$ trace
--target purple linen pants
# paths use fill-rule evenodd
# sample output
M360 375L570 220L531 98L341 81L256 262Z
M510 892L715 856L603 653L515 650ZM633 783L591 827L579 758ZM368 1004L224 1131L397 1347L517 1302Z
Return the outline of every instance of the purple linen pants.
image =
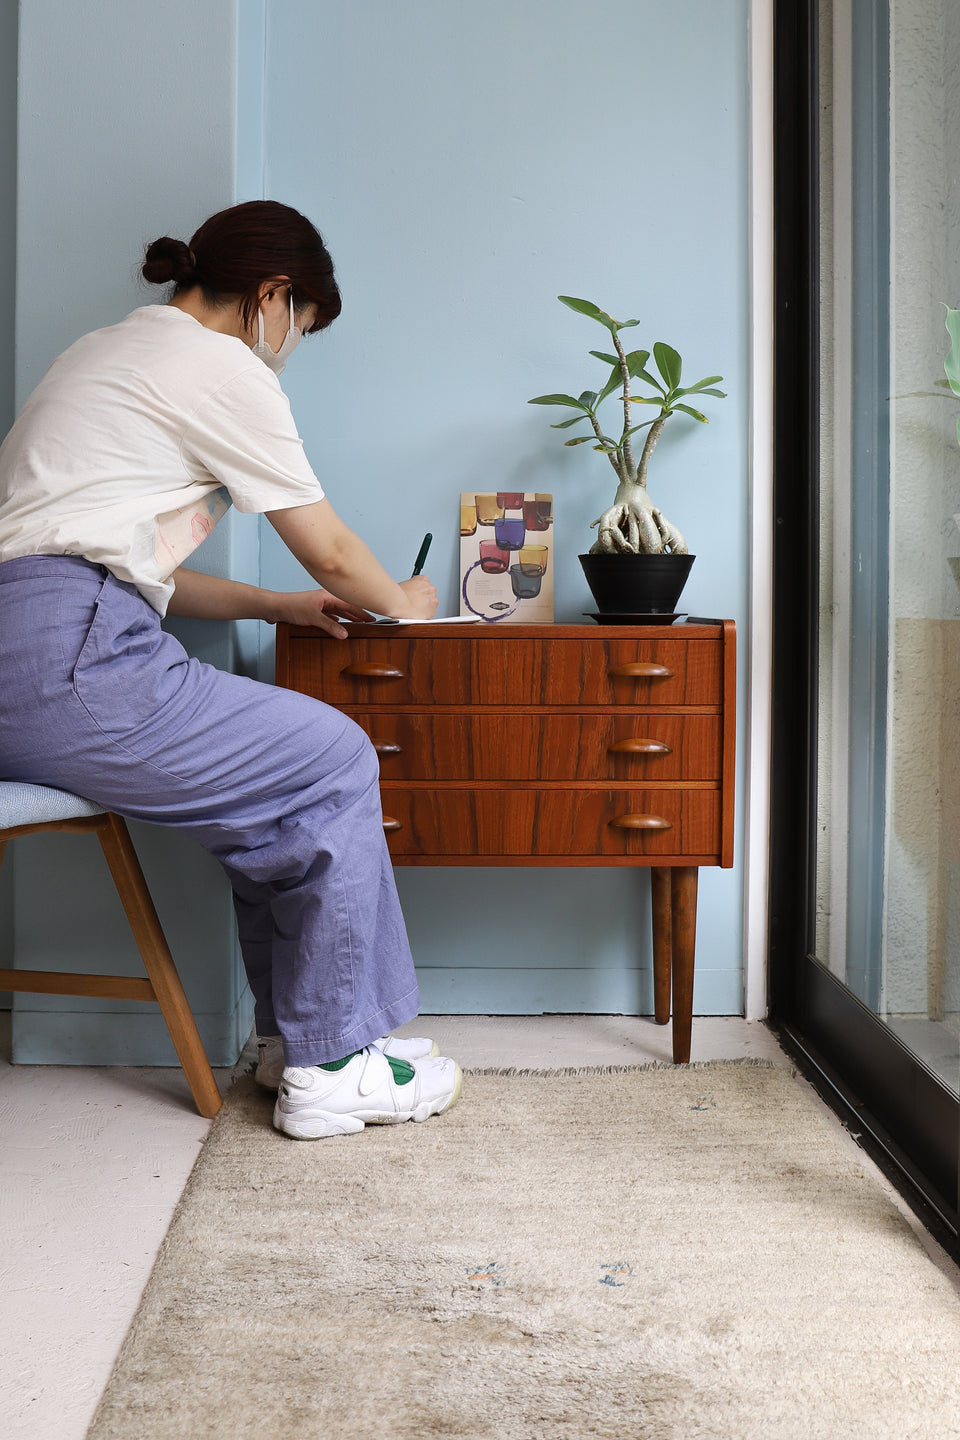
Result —
M75 557L32 556L0 563L0 777L60 786L125 815L189 834L222 863L232 885L243 959L255 1001L258 1033L282 1035L287 1064L310 1065L337 1060L417 1015L419 993L381 821L377 757L365 734L347 716L309 697L224 672L189 657L137 590L101 567Z

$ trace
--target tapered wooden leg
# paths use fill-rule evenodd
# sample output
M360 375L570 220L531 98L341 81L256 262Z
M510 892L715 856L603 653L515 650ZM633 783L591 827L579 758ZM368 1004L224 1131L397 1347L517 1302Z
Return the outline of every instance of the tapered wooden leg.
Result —
M673 1063L689 1063L691 1042L698 875L698 867L674 867L671 872L673 1019Z
M218 1089L126 826L122 818L110 813L97 828L97 833L146 970L199 1112L206 1118L214 1118L223 1104Z
M670 1017L672 952L671 895L670 868L655 867L650 869L651 883L654 987L654 1012L656 1024L666 1025Z

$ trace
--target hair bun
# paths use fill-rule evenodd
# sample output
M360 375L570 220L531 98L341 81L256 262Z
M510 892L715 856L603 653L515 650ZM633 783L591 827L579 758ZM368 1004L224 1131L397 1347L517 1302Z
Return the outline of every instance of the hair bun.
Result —
M192 254L188 246L182 241L167 237L160 237L146 247L145 258L141 273L148 282L154 284L162 284L173 281L179 285L194 279L196 268Z

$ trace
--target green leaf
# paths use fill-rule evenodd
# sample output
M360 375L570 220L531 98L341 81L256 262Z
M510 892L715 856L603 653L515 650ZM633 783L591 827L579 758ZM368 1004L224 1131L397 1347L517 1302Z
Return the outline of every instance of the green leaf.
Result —
M617 325L610 315L591 302L573 297L560 295L558 299L565 305L578 313L593 319L605 326L611 333L615 333Z
M601 444L597 444L593 447L596 452L608 454L614 454L618 453L618 448L615 446L608 446Z
M564 421L551 424L551 428L568 428L577 424L581 423L589 418L586 414L580 414Z
M597 401L597 392L589 391L583 391L579 397L578 403L586 410L591 410L595 408Z
M649 360L650 354L649 350L639 350L630 352L626 356L626 360L629 372L634 377L642 377L644 368Z
M710 395L722 398L726 398L726 392L723 392L716 388L705 388L703 384L686 388L681 387L671 393L676 397L686 396L693 394Z
M705 387L715 385L724 378L720 375L709 376L697 382L685 392L690 393L701 390Z
M606 384L600 394L597 401L597 405L614 392L622 388L623 381L623 377L619 361L617 360Z
M655 342L653 349L654 358L661 375L669 390L674 390L679 386L681 377L682 363L680 355L671 347L662 342Z
M593 435L586 435L574 438L564 442L565 447L572 447L587 443L593 439Z
M654 378L650 372L644 368L637 371L637 378L642 379L665 397L667 393L660 381Z
M679 403L672 408L675 410L684 412L701 423L708 423L708 418L702 413L685 404Z
M580 401L571 396L564 394L550 394L531 399L526 403L542 405L561 405L583 410L585 408Z
M619 365L619 360L617 356L609 353L592 350L587 352L592 356L612 365Z
M612 334L621 329L638 325L640 321L634 320L619 322L607 313L591 302L573 297L560 295L558 299L564 304L576 312L591 318L604 325Z
M951 389L955 394L960 395L960 310L948 309L945 324L951 340L951 346L944 363L944 370Z
M658 417L651 417L648 421L642 422L632 427L624 433L624 439L653 424Z

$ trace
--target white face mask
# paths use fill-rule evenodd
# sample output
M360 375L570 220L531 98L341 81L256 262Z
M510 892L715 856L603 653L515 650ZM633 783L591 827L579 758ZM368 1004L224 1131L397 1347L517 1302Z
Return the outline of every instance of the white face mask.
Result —
M252 348L253 354L259 358L278 376L283 372L287 360L302 338L302 332L295 324L293 302L291 289L289 315L289 328L279 350L275 353L265 341L262 309L258 309L258 341Z

